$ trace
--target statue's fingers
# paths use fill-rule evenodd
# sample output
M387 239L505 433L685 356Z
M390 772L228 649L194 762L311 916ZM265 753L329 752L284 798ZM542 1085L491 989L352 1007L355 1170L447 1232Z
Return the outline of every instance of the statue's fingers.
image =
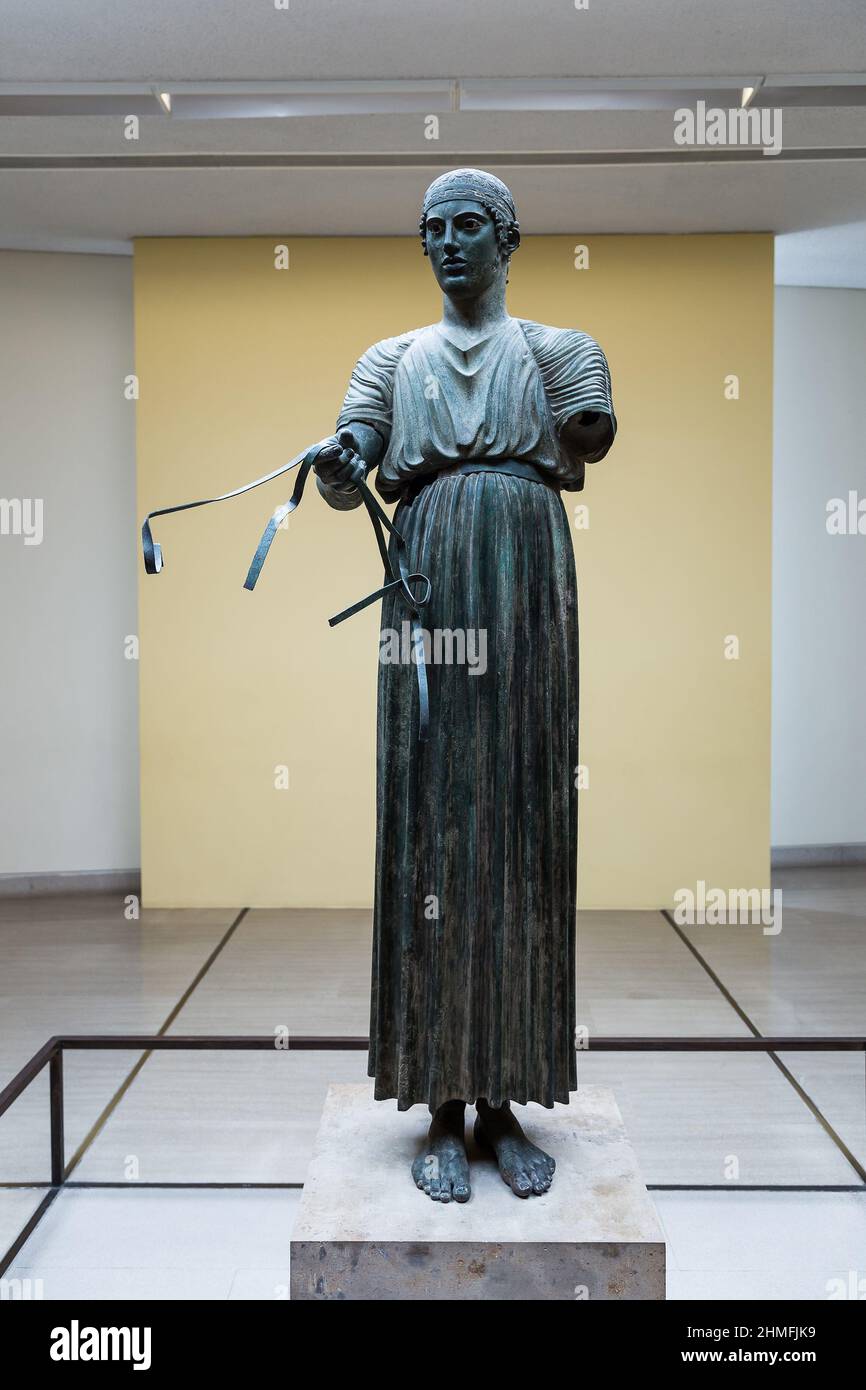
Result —
M343 468L348 478L352 476L359 460L354 449L344 449L338 460L339 467Z
M355 472L353 466L349 463L338 465L329 475L329 481L333 483L351 483L355 481Z

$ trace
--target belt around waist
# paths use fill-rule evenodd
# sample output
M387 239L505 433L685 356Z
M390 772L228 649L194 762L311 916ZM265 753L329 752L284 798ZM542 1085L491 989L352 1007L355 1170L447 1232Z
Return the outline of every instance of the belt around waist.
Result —
M420 476L409 483L402 493L402 501L411 502L423 488L443 476L462 474L496 472L540 483L551 488L558 493L561 489L557 479L531 463L508 459L477 459L455 464L449 464Z

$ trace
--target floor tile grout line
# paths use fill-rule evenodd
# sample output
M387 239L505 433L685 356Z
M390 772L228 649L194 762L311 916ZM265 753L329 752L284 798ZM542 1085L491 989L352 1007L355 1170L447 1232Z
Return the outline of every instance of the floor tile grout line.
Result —
M80 1162L84 1154L97 1137L151 1054L148 1050L141 1057L96 1121L64 1170L64 1183L59 1187L52 1187L18 1236L0 1260L0 1278L4 1274L39 1224L61 1190L70 1174ZM164 1034L176 1018L195 989L207 973L248 912L248 907L243 907L240 911L161 1026L156 1036Z
M668 909L662 908L661 914L694 957L705 971L731 1008L735 1011L741 1020L749 1029L754 1037L759 1038L763 1036L760 1031L734 997L717 974L689 939L684 934Z
M866 1170L790 1070L774 1052L766 1052L767 1056L776 1066L857 1174L861 1181L866 1184ZM683 932L668 909L662 908L661 914L707 974L721 994L756 1038L764 1036L696 947Z
M166 1033L194 992L223 950L250 909L244 906L229 927L224 936L214 949L183 994L178 1002L171 1011L158 1031L157 1036L161 1036Z
M65 1167L64 1176L65 1181L76 1168L126 1094L147 1061L152 1055L152 1050L143 1053L98 1117ZM250 909L244 906L240 911L223 936L189 984L154 1036L163 1036L168 1030L225 947Z
M39 1205L31 1215L27 1222L0 1259L0 1279L4 1276L39 1224L61 1191L61 1187L48 1185L46 1194Z

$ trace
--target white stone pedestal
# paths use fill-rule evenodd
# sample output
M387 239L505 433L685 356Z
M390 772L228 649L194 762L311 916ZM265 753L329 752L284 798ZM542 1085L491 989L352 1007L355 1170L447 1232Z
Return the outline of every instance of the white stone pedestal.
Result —
M599 1086L583 1086L569 1105L513 1107L530 1139L555 1157L558 1169L550 1193L518 1199L500 1178L493 1158L471 1144L472 1108L466 1108L473 1197L465 1204L434 1202L413 1185L410 1163L422 1149L430 1114L421 1106L399 1114L395 1102L374 1102L370 1085L332 1085L328 1095L291 1243L291 1295L293 1299L432 1300L477 1299L525 1300L660 1300L665 1298L665 1244L655 1211L640 1176L612 1091Z

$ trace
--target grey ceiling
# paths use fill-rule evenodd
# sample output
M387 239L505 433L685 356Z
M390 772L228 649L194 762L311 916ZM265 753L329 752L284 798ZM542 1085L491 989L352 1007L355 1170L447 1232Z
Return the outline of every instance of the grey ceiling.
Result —
M866 70L866 17L862 0L589 0L588 10L576 10L573 0L311 0L290 0L286 11L267 0L0 0L0 80L110 80L397 77L523 76L710 75L757 69L761 73L842 73Z
M519 200L525 230L569 233L776 230L780 279L788 283L866 284L866 108L785 110L785 158L697 161L672 147L670 112L456 113L442 117L440 141L426 143L417 114L206 122L147 117L134 150L120 136L117 117L0 117L0 160L30 167L0 167L0 245L118 249L136 235L321 234L411 234L431 167L479 159L508 178ZM543 77L854 78L866 72L866 0L590 0L586 12L564 0L292 0L285 12L268 0L83 0L61 5L37 0L0 0L0 82L136 82L380 78ZM250 167L274 155L313 167ZM183 155L194 167L159 167Z

